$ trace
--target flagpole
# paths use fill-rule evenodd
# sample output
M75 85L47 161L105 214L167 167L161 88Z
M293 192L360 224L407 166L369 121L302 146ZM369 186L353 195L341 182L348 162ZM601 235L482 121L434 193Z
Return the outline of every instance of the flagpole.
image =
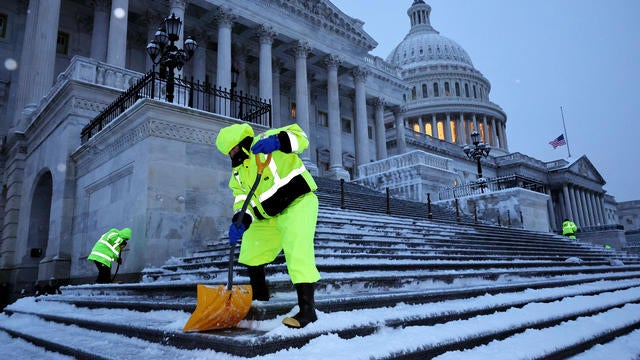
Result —
M567 134L565 122L563 110L562 106L560 106L562 118L564 131L564 136L567 147L568 155L569 158L571 158L570 150L569 145L568 136Z

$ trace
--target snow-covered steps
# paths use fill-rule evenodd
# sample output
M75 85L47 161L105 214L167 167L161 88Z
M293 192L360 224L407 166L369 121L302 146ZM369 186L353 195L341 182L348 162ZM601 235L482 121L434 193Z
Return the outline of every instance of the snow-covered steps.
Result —
M626 280L600 281L547 288L496 289L488 293L479 288L462 291L457 295L445 290L413 294L416 302L388 299L383 295L368 297L370 303L388 303L387 307L343 306L350 298L329 300L318 307L320 320L301 330L286 329L280 322L280 318L261 320L242 321L236 329L196 334L182 334L181 329L189 316L188 312L167 310L143 312L112 308L90 309L44 300L37 302L32 298L23 299L7 308L11 316L1 315L0 330L34 342L45 348L81 358L91 353L93 345L98 338L109 344L113 335L121 337L116 346L136 350L136 355L153 356L157 359L178 359L201 356L197 349L204 349L211 358L226 353L246 357L263 355L282 356L278 351L295 348L296 358L306 358L312 342L333 339L332 353L340 358L348 358L343 351L358 351L360 358L430 358L436 356L446 356L450 352L503 341L535 329L552 332L556 328L575 321L582 323L588 317L591 324L606 323L606 332L629 333L640 323L640 278ZM101 352L105 359L125 358L118 348ZM618 307L627 313L625 321L608 321L615 314ZM546 342L541 341L540 354L559 350ZM369 347L365 344L373 341L384 342L384 352L380 353L381 346ZM55 340L63 334L74 333L73 340ZM582 342L604 335L592 331L592 335ZM277 299L286 304L287 299ZM294 299L288 299L290 306Z

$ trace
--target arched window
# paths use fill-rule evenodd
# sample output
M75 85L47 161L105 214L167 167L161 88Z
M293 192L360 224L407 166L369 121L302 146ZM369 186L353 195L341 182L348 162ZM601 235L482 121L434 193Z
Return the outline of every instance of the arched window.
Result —
M468 99L469 95L469 88L468 84L465 83L465 95Z
M435 82L433 84L434 95L435 97L439 97L439 91L438 84L439 83Z
M425 126L425 134L430 135L428 136L433 136L433 132L432 125L431 123L426 123Z
M477 86L473 85L473 92L474 98L477 98L477 92L476 87Z
M445 96L449 96L451 95L450 90L449 82L445 82L444 84L445 90Z
M455 90L456 96L460 97L460 86L458 82L456 82L455 85Z
M412 87L411 94L412 100L416 100L417 95L416 94L416 87L414 87L416 86Z
M426 84L422 84L422 97L424 98L428 98L428 88Z

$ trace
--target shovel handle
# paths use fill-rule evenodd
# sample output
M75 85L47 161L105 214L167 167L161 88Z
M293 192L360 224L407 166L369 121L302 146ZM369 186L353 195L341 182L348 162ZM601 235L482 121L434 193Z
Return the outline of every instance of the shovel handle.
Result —
M253 185L248 194L244 202L241 210L237 219L235 223L237 227L241 226L244 215L252 197L259 184L260 179L263 172L270 162L272 157L272 153L268 153L266 158L264 162L261 162L259 154L255 154L255 156L257 167L257 175ZM233 271L234 257L236 244L234 242L230 247L229 259L228 272L228 277L227 290L232 290L233 280Z

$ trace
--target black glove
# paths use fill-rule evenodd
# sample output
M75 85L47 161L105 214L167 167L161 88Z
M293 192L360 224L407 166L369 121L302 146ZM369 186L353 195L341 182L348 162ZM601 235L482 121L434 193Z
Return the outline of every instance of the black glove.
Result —
M123 264L122 263L122 258L120 255L117 259L118 266L119 265Z

